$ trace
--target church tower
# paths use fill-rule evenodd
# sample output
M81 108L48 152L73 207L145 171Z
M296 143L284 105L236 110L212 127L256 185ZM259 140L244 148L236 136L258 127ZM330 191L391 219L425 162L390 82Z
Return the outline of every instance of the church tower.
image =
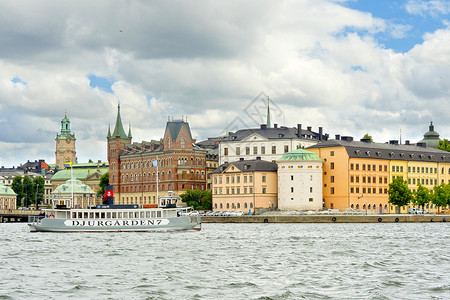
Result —
M64 169L64 164L66 161L70 161L75 164L76 160L75 139L76 141L75 135L71 133L70 126L70 121L65 113L65 117L61 121L61 131L57 135L55 141L56 141L55 162L57 169Z
M116 121L113 133L111 134L110 128L108 128L107 141L107 154L109 166L109 182L114 188L114 189L118 196L120 192L120 153L123 148L127 145L131 144L132 141L131 128L129 128L129 132L127 136L123 127L120 112L120 105L118 105L118 109Z

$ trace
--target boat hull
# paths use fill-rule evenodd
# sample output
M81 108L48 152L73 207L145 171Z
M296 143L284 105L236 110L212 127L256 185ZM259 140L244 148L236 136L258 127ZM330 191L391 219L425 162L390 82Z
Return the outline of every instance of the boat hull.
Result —
M201 223L199 218L195 219L187 216L185 217L149 219L116 219L94 220L61 219L49 218L45 218L38 222L28 224L31 232L110 232L141 231L164 231L195 230L201 230Z

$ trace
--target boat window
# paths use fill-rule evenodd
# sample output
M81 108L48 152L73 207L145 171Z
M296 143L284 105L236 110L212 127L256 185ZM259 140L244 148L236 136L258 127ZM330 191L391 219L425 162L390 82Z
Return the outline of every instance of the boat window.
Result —
M142 220L145 216L144 217L144 213L142 210L140 213L140 217Z
M101 212L101 219L104 219L105 217L105 212Z
M123 218L126 219L128 218L128 212L123 212Z
M78 219L82 219L82 212L78 212Z
M150 218L150 211L147 211L146 214L146 218Z
M118 212L117 215L118 213L118 218L121 219L122 219L122 212Z
M92 212L89 213L89 218L92 219L94 218L94 213Z
M157 211L157 217L160 218L161 216L161 211Z
M151 212L151 217L154 218L156 217L156 212L154 211Z
M100 218L100 213L98 212L95 213L95 218L98 219Z
M113 212L112 215L113 220L114 219L117 218L116 212Z
M111 218L111 212L107 212L106 214L106 218L109 219Z
M84 218L87 219L88 217L88 212L84 212Z
M77 216L76 212L72 212L72 219L76 219L76 215Z
M135 218L139 218L139 212L136 211L135 214Z

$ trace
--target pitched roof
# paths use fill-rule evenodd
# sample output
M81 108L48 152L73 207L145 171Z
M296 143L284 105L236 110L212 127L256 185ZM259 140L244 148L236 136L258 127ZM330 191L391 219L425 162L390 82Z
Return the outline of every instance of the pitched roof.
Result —
M183 126L186 126L187 132L188 130L189 137L192 141L192 138L190 128L188 123L180 120L176 120L178 121L168 121L166 126L169 130L171 138L172 141L176 141L177 138Z
M273 162L266 161L258 159L254 160L245 160L237 161L229 163L222 164L221 166L212 172L213 173L223 173L228 167L232 165L242 172L252 172L256 171L267 172L276 172L277 170L277 164Z
M415 145L403 145L395 144L366 142L347 140L331 140L327 141L323 141L306 149L341 147L345 147L347 153L350 158L367 158L376 159L393 160L416 161L439 162L450 162L450 152L445 151L430 147L426 147Z
M322 159L315 153L302 149L296 149L296 150L285 153L283 155L278 161L278 162L287 161L322 161Z
M128 138L128 137L125 132L122 123L120 113L120 105L118 105L118 111L115 126L112 136L112 137L116 137L118 136L121 138Z
M253 134L257 134L268 139L290 139L294 138L299 139L299 138L316 140L320 140L319 133L309 130L305 129L301 129L301 133L299 136L299 128L293 127L292 128L283 126L275 128L267 128L264 124L259 128L253 128L237 130L236 132L230 132L219 141L240 141ZM328 135L322 133L322 140L328 140Z
M72 190L74 194L95 194L95 192L87 185L83 184L80 180L74 179L72 180L67 180L66 183L62 184L55 188L55 190L51 193L54 194L72 194Z
M4 183L0 182L0 195L4 195L11 196L18 195L9 187L4 185Z

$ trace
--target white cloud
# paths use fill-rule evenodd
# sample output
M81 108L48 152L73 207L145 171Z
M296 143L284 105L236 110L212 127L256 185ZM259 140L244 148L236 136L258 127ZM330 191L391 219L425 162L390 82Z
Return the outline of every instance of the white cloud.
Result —
M422 16L428 14L434 17L437 17L441 15L450 13L450 3L447 1L433 0L429 1L417 0L409 0L405 6L408 13L415 15L420 15Z

